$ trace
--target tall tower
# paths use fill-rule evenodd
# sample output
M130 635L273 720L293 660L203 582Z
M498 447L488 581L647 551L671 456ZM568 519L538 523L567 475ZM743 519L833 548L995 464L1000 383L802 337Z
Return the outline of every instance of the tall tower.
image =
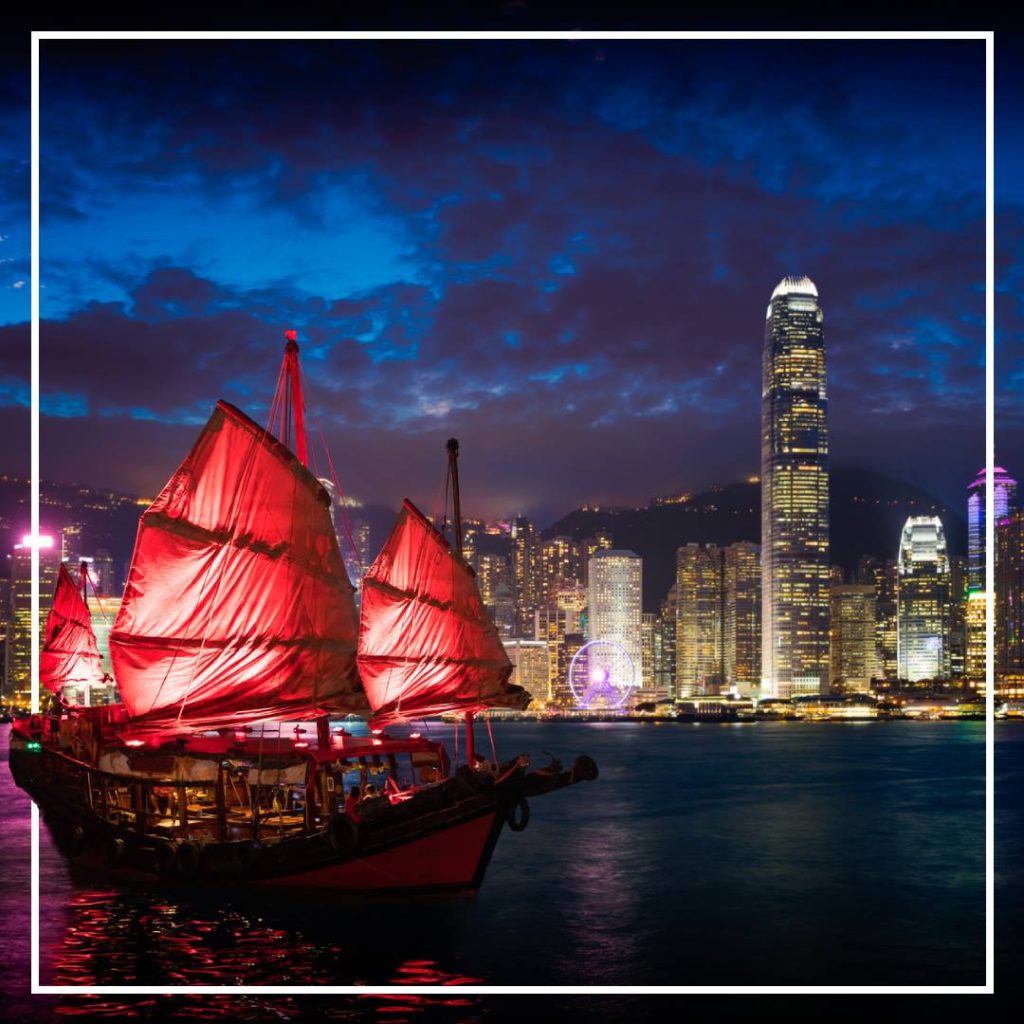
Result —
M816 287L808 277L785 277L773 291L767 311L763 365L762 410L762 644L761 697L784 697L826 691L829 677L829 490L826 374L821 310Z
M755 695L760 679L761 639L761 562L759 545L748 542L738 542L723 548L723 673L725 686L736 687L743 696Z
M986 497L986 469L982 468L968 489L968 593L986 591L986 551L985 546L986 530L985 519ZM1017 484L1002 467L996 466L993 475L993 516L996 524L1009 515L1016 505Z
M942 523L937 517L909 517L904 525L901 536L898 560L898 653L899 678L910 681L950 678L949 617L949 560Z
M590 558L588 566L588 628L590 640L614 640L625 650L628 665L619 666L623 671L632 670L636 687L641 685L642 657L642 558L632 550L600 549Z
M60 567L60 546L51 535L26 536L15 546L11 592L12 620L8 689L4 699L26 709L31 703L31 556L33 545L39 549L39 605L40 643L53 599Z
M1013 511L996 526L995 604L995 669L998 675L1024 676L1024 511Z
M722 679L722 554L718 546L690 543L678 548L676 554L676 678L677 696L717 693Z

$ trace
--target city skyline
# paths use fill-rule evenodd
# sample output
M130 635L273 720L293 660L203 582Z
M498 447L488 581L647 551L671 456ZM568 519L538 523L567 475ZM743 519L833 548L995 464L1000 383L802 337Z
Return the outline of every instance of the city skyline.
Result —
M203 53L161 44L141 63L130 45L43 47L44 169L43 475L152 494L216 397L227 397L260 419L273 384L283 328L298 328L313 399L346 491L388 504L433 493L444 466L434 451L450 432L463 438L468 509L486 518L518 511L547 521L588 501L632 506L673 488L694 489L756 473L760 295L785 274L809 274L829 297L834 459L925 486L951 506L982 455L983 184L982 47L899 43L859 59L873 44L614 43L582 40L580 44L332 44L328 47L229 44ZM23 372L14 349L7 353L8 404L0 413L12 439L25 434ZM4 333L16 338L25 289L8 288ZM716 58L742 52L753 64L723 79ZM767 85L763 97L745 95L741 82L752 73ZM490 71L483 93L469 87L483 61ZM810 75L826 84L812 98L803 87Z

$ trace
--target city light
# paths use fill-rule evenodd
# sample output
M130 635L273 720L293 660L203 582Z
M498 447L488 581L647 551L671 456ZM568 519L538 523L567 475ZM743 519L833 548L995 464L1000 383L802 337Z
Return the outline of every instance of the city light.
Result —
M41 534L39 535L26 534L22 536L20 544L16 545L16 549L26 549L35 547L41 550L53 548L55 541L52 535Z

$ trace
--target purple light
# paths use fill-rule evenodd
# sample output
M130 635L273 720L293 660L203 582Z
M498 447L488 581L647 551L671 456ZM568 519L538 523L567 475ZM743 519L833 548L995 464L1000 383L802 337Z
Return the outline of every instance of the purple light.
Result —
M31 534L27 534L22 536L20 545L16 546L19 548L26 548L37 547L40 549L48 549L54 547L54 538L50 535L41 535L35 536Z

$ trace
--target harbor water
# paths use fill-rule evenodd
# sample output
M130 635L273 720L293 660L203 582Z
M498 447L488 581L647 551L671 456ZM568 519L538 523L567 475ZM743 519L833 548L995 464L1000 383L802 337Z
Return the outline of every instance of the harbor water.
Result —
M494 997L458 995L458 985L979 985L985 979L984 722L890 722L855 724L765 722L734 724L507 722L493 726L500 756L526 752L539 767L550 750L568 763L581 752L597 759L600 779L531 801L532 818L524 833L504 831L477 897L368 900L316 899L241 889L120 888L107 878L72 872L41 827L41 981L51 984L451 984L452 999L335 998L332 1004L362 1019L486 1019ZM9 778L5 726L0 770L4 943L0 965L10 1007L34 1019L55 1012L146 1016L171 1007L151 997L28 997L29 800ZM1020 888L1013 861L1023 834L1020 791L1024 772L1024 725L997 724L998 864L1002 935L1022 924ZM272 1006L276 1019L305 1019L302 998L174 997L183 1015L262 1019ZM435 739L451 731L438 724Z

